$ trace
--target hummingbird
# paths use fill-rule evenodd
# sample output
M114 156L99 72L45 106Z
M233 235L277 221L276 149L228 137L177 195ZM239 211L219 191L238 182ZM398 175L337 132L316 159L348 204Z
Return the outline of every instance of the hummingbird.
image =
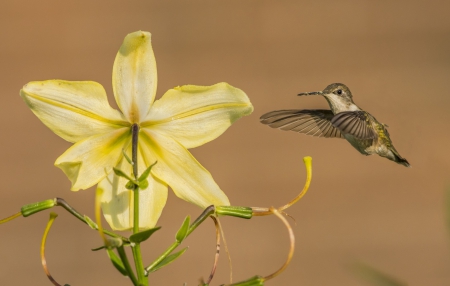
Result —
M289 130L318 137L333 138L341 138L345 139L357 150L364 155L368 155L377 154L399 164L410 167L408 161L400 155L394 147L387 129L387 125L379 122L374 116L358 107L353 100L352 94L347 86L341 83L334 83L327 86L323 91L306 92L297 95L301 96L322 95L327 101L331 110L322 109L306 110L279 110L266 113L260 117L261 123L268 125L273 128L278 128L282 130Z

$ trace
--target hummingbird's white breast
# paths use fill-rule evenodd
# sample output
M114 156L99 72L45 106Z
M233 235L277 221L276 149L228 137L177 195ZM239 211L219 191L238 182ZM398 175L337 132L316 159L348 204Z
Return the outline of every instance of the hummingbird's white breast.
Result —
M333 93L328 94L324 95L325 99L327 100L332 111L335 114L345 111L357 111L361 110L357 105L352 102L345 100L340 96Z

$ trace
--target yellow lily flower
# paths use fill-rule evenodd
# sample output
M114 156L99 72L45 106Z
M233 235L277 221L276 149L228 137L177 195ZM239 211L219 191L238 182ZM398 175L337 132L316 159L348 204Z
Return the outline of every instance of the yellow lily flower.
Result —
M123 156L122 149L126 150L129 155L131 151L131 124L138 124L140 128L138 146L138 161L139 175L155 161L159 161L151 170L148 187L140 191L140 208L139 229L154 228L167 199L169 185L177 196L202 208L212 205L229 205L229 200L213 179L211 175L191 154L187 149L197 147L218 137L236 120L252 112L253 108L248 98L244 92L225 83L221 83L210 86L196 86L190 85L177 87L166 92L161 99L154 101L157 84L156 64L151 44L150 33L139 31L126 36L114 62L112 83L115 99L121 111L113 109L108 103L105 90L99 83L88 81L71 81L55 80L31 82L24 86L20 94L35 115L54 132L64 139L75 144L56 160L55 165L61 169L71 181L73 191L88 188L96 184L103 190L102 207L105 218L113 230L128 230L133 228L133 192L125 188L127 180L114 174L111 169L115 167L132 176L132 167Z

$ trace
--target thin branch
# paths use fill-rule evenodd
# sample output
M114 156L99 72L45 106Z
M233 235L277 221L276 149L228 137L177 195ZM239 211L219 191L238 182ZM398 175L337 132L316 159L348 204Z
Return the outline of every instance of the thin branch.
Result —
M90 225L86 221L85 217L68 204L64 199L60 198L56 198L56 205L62 207L71 214L87 225ZM123 236L118 235L112 232L105 230L103 230L104 234L105 234L112 237L119 238L123 241L125 242L129 242L129 239ZM98 226L94 225L96 231L97 229L98 231Z

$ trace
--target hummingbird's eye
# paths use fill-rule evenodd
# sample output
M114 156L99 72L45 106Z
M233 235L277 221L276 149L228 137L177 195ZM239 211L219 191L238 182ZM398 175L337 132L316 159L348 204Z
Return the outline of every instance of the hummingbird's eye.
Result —
M338 95L341 95L342 94L342 90L340 89L338 89L337 92Z

